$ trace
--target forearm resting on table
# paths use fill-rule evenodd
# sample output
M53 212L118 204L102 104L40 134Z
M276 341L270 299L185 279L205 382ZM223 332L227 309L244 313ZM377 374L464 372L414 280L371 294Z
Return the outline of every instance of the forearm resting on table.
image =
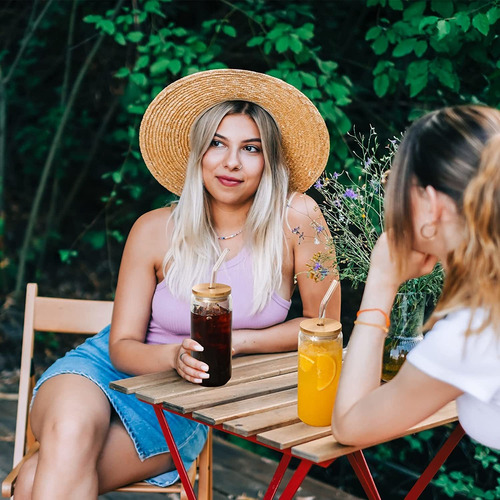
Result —
M159 345L153 344L147 344L137 340L124 338L110 344L110 355L113 365L119 370L132 375L139 375L163 371L174 368L175 364L175 357L179 349L179 345L175 344L163 344Z
M366 437L360 436L365 431L361 430L377 423L372 421L375 401L373 394L380 386L382 363L382 355L386 334L383 329L386 325L384 315L378 309L390 314L395 291L391 290L385 291L373 281L368 280L360 309L359 320L366 324L356 324L351 335L342 369L332 420L332 427L334 435L340 442L352 444L360 444L358 440L365 443Z
M283 352L289 351L297 349L298 335L299 327L302 320L307 318L295 318L286 322L268 328L257 330L233 330L233 347L235 355L256 353Z

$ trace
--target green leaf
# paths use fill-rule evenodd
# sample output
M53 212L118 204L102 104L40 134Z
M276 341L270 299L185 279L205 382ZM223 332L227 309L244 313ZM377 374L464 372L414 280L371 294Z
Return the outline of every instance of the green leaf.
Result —
M427 74L418 77L410 81L410 97L414 97L420 93L427 85L428 81L428 77Z
M370 28L366 34L365 36L365 40L367 41L378 38L378 37L382 32L382 28L379 26L375 26L371 28Z
M397 10L402 11L404 7L403 4L402 0L389 0L389 7L393 9L393 10Z
M309 87L313 88L317 88L318 85L317 80L315 76L305 72L301 72L301 76L303 83Z
M148 82L146 76L142 73L131 73L130 78L130 80L140 87L144 87L146 86Z
M394 63L391 62L386 60L382 60L377 63L377 64L374 70L373 71L373 75L376 76L385 72L386 72L389 67L394 67Z
M486 14L490 25L494 25L498 20L500 17L500 8L495 6L490 9Z
M235 38L237 36L237 32L235 28L232 26L225 24L222 26L222 30L227 36Z
M303 45L302 43L296 36L292 35L289 40L291 50L296 54L297 54L301 53L303 49Z
M283 37L278 39L275 46L278 53L284 53L289 47L289 38L287 37Z
M374 41L371 46L373 51L376 55L380 55L384 53L387 50L388 46L388 40L385 34L381 36Z
M182 66L181 62L179 60L173 59L174 60L170 60L168 65L168 69L175 75L179 74L180 71Z
M115 73L115 77L119 78L123 78L127 77L130 73L130 72L129 68L125 67L122 67Z
M78 252L75 250L74 250L63 249L59 250L59 256L62 263L65 263L70 264L72 259L78 256Z
M126 44L126 40L123 34L124 33L118 32L115 35L115 41L120 45L125 46Z
M428 60L424 59L423 60L415 61L409 64L407 70L406 83L409 83L412 79L420 77L428 74L429 68L429 64Z
M137 60L135 66L135 70L139 70L144 68L149 65L150 58L149 55L141 55Z
M450 0L431 0L431 9L442 17L445 18L449 18L453 15L454 9L453 2Z
M261 45L264 40L264 37L260 36L257 36L252 38L246 43L247 47L252 47L256 46Z
M416 42L414 49L415 55L419 58L425 53L428 47L428 43L424 40L420 40Z
M413 1L406 7L403 13L403 20L408 21L416 18L420 18L425 10L426 5L426 1Z
M289 31L290 26L282 23L280 23L275 27L267 34L267 38L270 40L274 40L283 36L284 31Z
M318 66L320 70L324 73L328 75L334 72L338 67L338 63L337 63L333 61L324 61L318 60Z
M121 183L123 178L121 172L119 171L114 171L111 176L114 183L115 182L117 184Z
M103 20L99 22L98 21L97 25L101 30L110 35L113 35L115 31L115 26L113 22L109 20Z
M138 31L135 31L128 33L126 37L129 41L133 43L137 43L141 41L144 35L142 32Z
M455 21L457 25L461 28L464 33L468 31L470 27L471 23L470 17L464 12L459 12L455 17Z
M165 58L163 58L153 63L150 67L150 72L151 76L158 76L164 74L167 70L169 66L170 60Z
M385 96L388 90L390 81L388 75L385 73L375 77L373 85L374 86L374 90L377 96L381 97Z
M450 24L448 21L444 20L439 20L437 24L438 34L438 40L440 40L447 36L450 32Z
M434 16L425 16L427 17L423 17L419 24L419 32L423 32L424 28L425 28L430 25L434 26L437 22L438 21L438 17Z
M313 38L314 36L314 25L311 23L307 23L295 30L296 35L301 39L304 40L309 40Z
M412 52L414 48L417 41L415 38L409 38L400 42L394 49L392 53L393 57L401 57L406 55Z
M473 27L477 29L479 32L485 36L487 36L489 32L489 23L487 15L482 13L478 13L473 17L472 22Z
M83 21L86 23L90 23L95 24L99 22L103 19L103 17L99 15L88 15L83 18Z

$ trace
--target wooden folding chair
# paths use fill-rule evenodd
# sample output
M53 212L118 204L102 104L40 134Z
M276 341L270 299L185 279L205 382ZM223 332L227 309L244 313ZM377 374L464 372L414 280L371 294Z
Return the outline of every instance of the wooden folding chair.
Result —
M13 468L2 483L2 497L11 497L14 493L16 479L23 463L38 450L39 446L32 433L29 422L29 406L35 381L32 371L35 332L49 332L79 334L94 334L98 332L111 321L113 301L78 300L38 296L38 285L30 282L27 286L20 377ZM198 470L198 499L211 500L212 496L212 435L210 430L206 444L188 473L193 484ZM184 489L180 482L168 487L158 487L145 482L139 482L118 489L115 491L150 493L179 493L181 498L186 498Z

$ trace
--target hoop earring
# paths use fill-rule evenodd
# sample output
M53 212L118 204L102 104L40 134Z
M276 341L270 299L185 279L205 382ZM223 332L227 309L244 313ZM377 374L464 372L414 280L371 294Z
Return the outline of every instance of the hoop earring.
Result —
M437 232L436 222L432 222L430 223L425 223L421 226L420 230L420 234L423 239L430 240L434 238Z

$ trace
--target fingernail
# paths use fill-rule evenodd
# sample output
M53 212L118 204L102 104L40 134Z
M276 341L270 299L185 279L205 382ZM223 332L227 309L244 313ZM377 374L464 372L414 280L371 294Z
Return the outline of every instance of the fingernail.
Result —
M204 350L203 346L199 345L201 346L196 346L192 349L199 352L200 352Z
M192 380L194 381L192 382L197 383L201 383L202 381L202 379L197 378Z
M205 373L200 376L204 379L208 379L209 378L209 374L207 373Z
M204 364L201 365L201 370L206 371L204 372L208 372L209 368L208 365Z

